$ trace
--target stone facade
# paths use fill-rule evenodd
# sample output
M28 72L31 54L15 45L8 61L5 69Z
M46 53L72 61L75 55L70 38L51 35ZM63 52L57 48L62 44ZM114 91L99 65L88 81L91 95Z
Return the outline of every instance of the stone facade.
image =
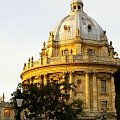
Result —
M117 71L120 66L120 60L118 56L117 52L115 52L111 41L109 44L107 38L106 33L97 23L97 22L85 14L83 10L83 2L80 0L73 0L71 3L71 10L69 15L65 17L62 21L60 21L58 25L50 32L47 44L45 42L44 44L38 60L34 61L33 57L27 61L29 63L25 63L21 74L22 84L27 83L31 84L32 83L36 84L40 83L46 85L48 80L56 80L61 81L66 80L70 83L74 82L76 86L77 96L72 93L71 94L72 99L79 98L84 101L84 108L85 112L90 113L101 113L105 108L109 112L115 112L115 96L114 79L111 75L116 71Z
M10 103L6 102L3 102L3 100L0 104L0 120L15 120L14 117L14 111L11 106Z

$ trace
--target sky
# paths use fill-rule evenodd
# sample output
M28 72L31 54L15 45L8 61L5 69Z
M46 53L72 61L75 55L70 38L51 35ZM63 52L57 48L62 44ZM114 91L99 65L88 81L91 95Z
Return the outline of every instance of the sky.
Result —
M50 31L56 26L59 21L70 13L70 6L71 0L0 0L0 95L1 97L4 93L5 95L5 100L7 101L11 98L11 94L16 88L18 83L21 82L20 75L22 71L24 63L27 62L30 57L34 56L34 59L38 60L39 56L39 51L40 53L44 41L45 43L48 39L49 31ZM120 12L119 14L120 9L119 4L120 6L120 0L83 0L84 6L84 12L88 14L90 17L94 18L103 29L107 31L107 36L109 41L113 41L113 45L116 51L120 54L120 20Z

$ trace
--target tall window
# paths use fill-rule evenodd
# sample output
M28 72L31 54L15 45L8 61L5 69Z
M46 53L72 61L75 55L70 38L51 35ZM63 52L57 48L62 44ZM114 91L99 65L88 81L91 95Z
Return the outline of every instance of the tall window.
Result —
M80 93L82 88L81 87L81 80L77 80L77 86L76 84L77 89L77 93Z
M107 89L106 91L106 80L101 80L101 91L102 93L106 93Z
M9 109L5 109L4 112L4 117L6 118L10 118L10 110Z
M103 108L107 108L107 101L102 101L101 107Z

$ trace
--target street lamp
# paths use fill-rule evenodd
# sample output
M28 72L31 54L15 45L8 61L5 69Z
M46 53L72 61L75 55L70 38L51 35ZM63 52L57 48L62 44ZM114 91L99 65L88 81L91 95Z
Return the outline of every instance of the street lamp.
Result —
M21 120L21 114L20 116L21 111L21 107L23 102L23 96L20 89L19 90L18 88L16 97L17 107L17 113L16 120Z

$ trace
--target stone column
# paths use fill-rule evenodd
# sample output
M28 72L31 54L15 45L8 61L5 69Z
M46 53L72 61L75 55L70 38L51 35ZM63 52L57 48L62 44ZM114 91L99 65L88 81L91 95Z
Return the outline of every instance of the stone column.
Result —
M96 112L97 112L97 96L98 98L97 93L97 84L96 73L93 73L93 102L92 100L93 104L93 111Z
M112 103L111 108L112 106L112 111L115 112L116 111L115 108L115 90L114 79L111 75L111 93Z
M34 82L34 77L31 77L30 80L30 84L33 84Z
M42 84L42 75L39 75L39 83Z
M74 82L73 77L73 72L70 72L69 75L69 84L73 83ZM74 91L70 90L70 98L73 98L73 92ZM72 87L73 87L73 86L72 85Z
M76 46L76 53L77 55L81 55L81 43L77 43Z
M69 82L70 84L74 82L73 79L73 73L75 72L70 72L69 75Z
M66 80L65 77L66 73L65 72L61 73L63 74L62 79L60 82L64 82ZM60 89L63 89L63 86L61 86ZM62 92L63 94L63 91Z
M39 83L38 79L39 81L39 76L35 76L34 79L34 84L38 84Z
M86 72L85 74L86 86L86 90L85 88L86 94L86 111L90 111L90 93L89 88L90 90L89 83L89 72Z
M47 85L47 74L45 74L44 77L44 85Z
M65 81L65 72L63 72L63 78L61 82Z

